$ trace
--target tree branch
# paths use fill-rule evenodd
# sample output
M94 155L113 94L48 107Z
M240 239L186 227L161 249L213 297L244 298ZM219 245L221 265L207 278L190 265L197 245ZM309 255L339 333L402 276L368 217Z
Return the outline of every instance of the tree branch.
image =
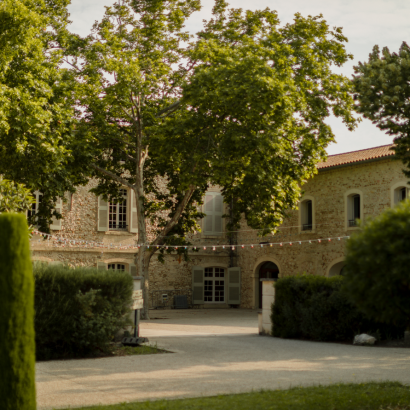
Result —
M196 189L192 184L185 194L182 200L177 207L175 212L162 231L152 243L152 250L150 246L150 255L154 254L156 250L155 247L157 245L162 245L164 239L174 226L176 226L180 217L182 213L186 207Z
M116 181L119 182L125 186L130 187L128 188L134 189L134 186L128 182L128 181L117 175L98 166L94 164L90 164L91 167L100 172L110 177Z
M158 112L157 117L164 117L168 115L169 115L177 110L181 104L181 100L179 100L177 101L166 108Z

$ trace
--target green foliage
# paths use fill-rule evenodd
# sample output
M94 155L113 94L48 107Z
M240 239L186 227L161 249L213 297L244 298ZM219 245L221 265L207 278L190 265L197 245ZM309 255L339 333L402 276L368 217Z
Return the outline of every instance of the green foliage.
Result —
M7 212L16 212L14 213L25 212L31 208L31 204L35 201L29 190L25 188L24 184L15 184L7 180L0 176L0 213Z
M162 400L94 406L79 408L78 410L213 410L246 410L254 408L260 410L327 410L331 409L344 410L410 410L410 388L398 382L389 382L379 383L371 382L369 383L345 384L336 384L328 386L296 387L289 389L267 390L242 394L220 395L212 397L189 398L185 399Z
M27 233L27 223L24 215L7 213L0 215L0 364L0 386L1 408L5 410L35 410L36 406L35 391L35 348L34 325L34 287L30 254L29 240Z
M410 158L407 153L410 146L410 108L408 103L410 96L410 85L408 80L410 76L410 47L403 41L398 53L389 51L388 47L384 47L381 54L377 44L373 49L368 61L355 67L355 74L353 78L353 84L357 101L356 110L374 123L382 130L395 137L394 141L396 145L394 149L397 156L410 168ZM406 170L406 175L410 177L410 170Z
M35 301L36 315L35 320L37 359L42 360L71 357L82 357L93 354L97 351L107 351L109 343L120 329L129 324L131 297L133 286L132 278L128 273L117 271L108 271L89 268L80 268L72 269L60 266L48 266L44 264L37 264L34 269L35 285Z
M349 299L348 295L342 291L343 277L328 278L319 276L294 276L279 279L275 284L275 302L272 308L273 336L287 338L297 338L328 341L341 341L352 340L355 334L364 332L374 334L381 338L392 337L402 337L404 329L386 325L367 319Z
M331 65L340 66L351 58L344 48L345 39L340 28L330 29L322 16L304 18L297 13L294 23L281 26L276 12L270 10L254 11L230 10L223 0L216 1L212 19L205 23L205 29L193 38L183 31L185 20L201 7L198 0L138 1L125 0L107 8L104 18L95 24L92 33L78 52L84 59L84 65L74 65L82 77L84 117L78 132L88 141L83 150L91 158L89 162L100 182L94 192L117 199L119 188L125 185L136 192L140 242L145 242L145 216L157 227L155 244L173 243L175 237L184 238L185 234L198 229L196 222L199 216L195 203L201 203L203 195L209 185L219 185L232 212L231 228L244 213L249 225L259 230L273 231L282 221L286 210L295 206L300 196L300 185L315 173L315 164L325 157L325 147L333 140L333 133L325 121L331 111L343 120L350 130L356 125L352 114L353 100L350 95L351 85L346 78L331 71Z
M399 326L407 325L410 330L410 230L410 201L403 201L394 208L385 210L382 214L362 225L361 231L351 237L347 243L347 247L344 288L356 305L371 318L378 321Z
M76 160L75 152L81 149L81 142L76 140L74 132L77 113L75 107L76 89L75 74L71 71L60 67L64 57L63 53L67 40L66 23L66 12L67 0L1 0L0 5L0 175L17 183L22 183L31 191L39 190L43 195L37 220L41 230L47 231L53 214L58 216L53 209L57 198L63 196L66 191L73 191L75 186L86 182L82 173L77 171L82 167Z

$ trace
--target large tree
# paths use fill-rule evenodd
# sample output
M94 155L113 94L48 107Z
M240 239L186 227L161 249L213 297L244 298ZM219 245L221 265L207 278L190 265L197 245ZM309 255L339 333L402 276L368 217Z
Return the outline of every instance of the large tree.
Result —
M340 66L352 57L344 49L345 39L340 28L330 29L321 16L304 18L297 13L293 23L280 26L276 12L267 10L253 12L230 8L223 0L215 1L213 17L194 38L183 31L184 21L194 12L200 9L199 0L123 0L106 9L105 17L95 25L79 55L83 60L69 60L81 77L84 115L78 136L84 141L84 155L100 181L95 191L114 201L120 197L119 191L123 185L133 191L137 199L138 227L138 244L142 247L136 256L139 273L147 279L150 259L156 251L165 252L164 246L186 244L185 235L197 229L198 212L195 203L201 203L204 192L211 184L220 186L226 203L230 206L230 227L234 226L243 214L250 226L264 233L273 231L282 221L286 211L296 206L303 183L315 173L315 164L325 157L325 148L335 137L325 121L331 111L351 129L356 125L352 113L353 101L350 95L351 84L346 78L331 71L331 65ZM147 237L147 220L156 227ZM178 247L177 252L185 253L184 247Z
M53 208L57 197L62 197L67 190L73 192L76 185L87 182L85 177L78 171L82 164L76 162L75 152L80 148L73 132L76 120L75 95L77 84L74 71L62 67L65 50L71 44L75 43L75 38L69 34L66 28L68 23L66 6L70 2L66 0L1 0L0 5L0 175L18 183L22 183L32 191L39 190L43 194L36 222L43 231L47 231L53 213L58 216Z
M355 74L353 78L357 111L370 120L389 135L395 136L394 140L395 144L394 149L397 157L401 159L407 167L406 176L410 176L410 58L410 47L403 41L398 53L390 51L387 47L383 48L382 53L376 44L367 62L360 62L355 68Z

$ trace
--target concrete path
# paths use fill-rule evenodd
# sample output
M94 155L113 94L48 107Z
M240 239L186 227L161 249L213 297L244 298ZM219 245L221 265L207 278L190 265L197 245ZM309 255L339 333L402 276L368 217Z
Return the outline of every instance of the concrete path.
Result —
M37 392L38 410L63 408L165 398L169 399L255 391L262 389L273 389L341 382L381 381L396 380L410 385L410 349L367 347L276 339L257 335L257 311L236 309L218 310L201 310L151 311L151 320L141 324L141 336L149 337L150 342L175 353L167 354L81 360L42 362L37 364Z

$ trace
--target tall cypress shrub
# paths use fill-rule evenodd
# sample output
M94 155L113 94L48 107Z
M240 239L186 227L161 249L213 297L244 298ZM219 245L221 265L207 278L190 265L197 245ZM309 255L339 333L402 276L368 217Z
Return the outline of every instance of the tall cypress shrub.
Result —
M2 410L35 410L36 406L35 393L35 359L34 324L34 284L30 254L27 222L23 214L0 214L0 221L0 398Z

